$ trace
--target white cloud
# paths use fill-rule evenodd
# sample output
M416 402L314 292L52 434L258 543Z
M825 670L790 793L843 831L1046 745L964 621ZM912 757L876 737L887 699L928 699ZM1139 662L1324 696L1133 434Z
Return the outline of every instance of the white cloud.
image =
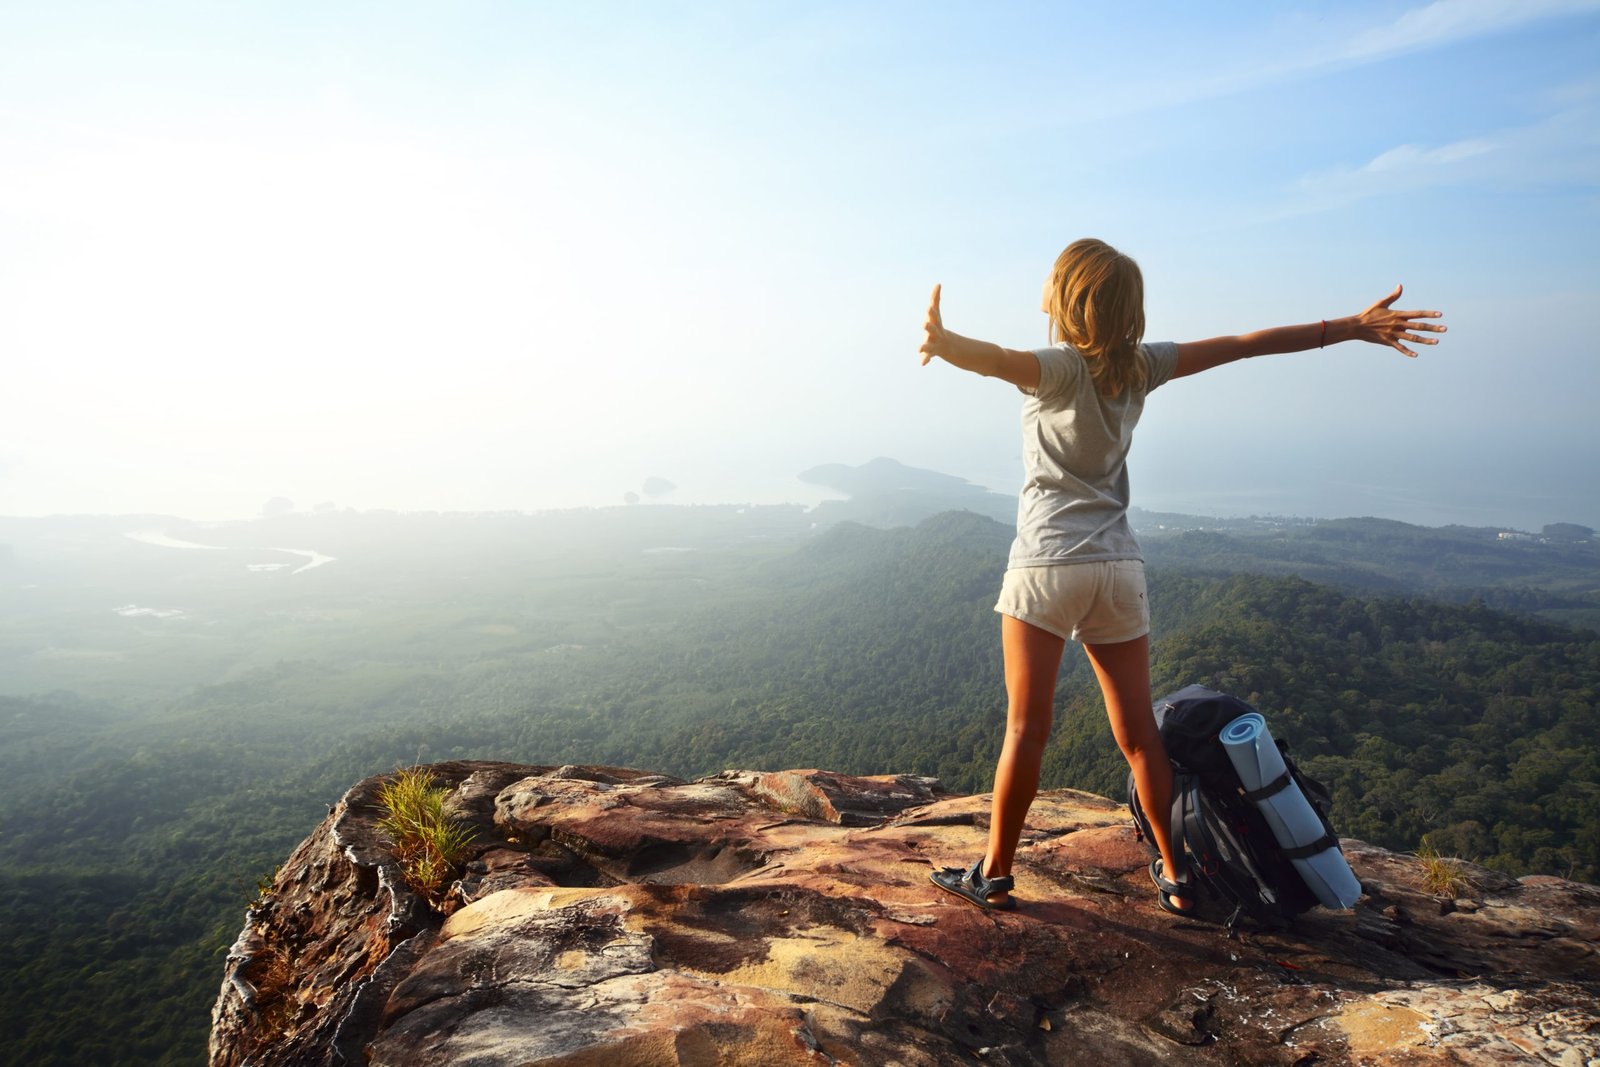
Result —
M1303 175L1288 192L1288 203L1271 217L1289 217L1334 210L1365 199L1450 186L1484 186L1503 190L1600 189L1600 105L1588 101L1579 106L1567 108L1524 126L1501 129L1488 134L1437 145L1402 143L1361 162Z
M1407 11L1390 24L1370 30L1355 37L1342 49L1339 58L1369 60L1450 44L1465 39L1503 31L1542 19L1600 11L1600 3L1595 0L1435 0L1425 6Z
M1360 169L1367 173L1400 172L1414 172L1430 168L1447 166L1491 152L1496 148L1493 142L1483 139L1469 139L1429 149L1410 144L1400 145L1377 156Z
M1077 113L1107 119L1179 107L1331 72L1441 48L1550 19L1600 12L1600 0L1435 0L1382 25L1361 29L1349 27L1308 43L1285 40L1283 25L1275 32L1241 34L1232 53L1223 55L1214 69L1191 68L1169 81L1145 80L1134 86L1116 83L1116 93L1100 97L1090 87L1075 100ZM1288 25L1288 32L1303 33L1301 25ZM1573 93L1586 92L1580 84Z

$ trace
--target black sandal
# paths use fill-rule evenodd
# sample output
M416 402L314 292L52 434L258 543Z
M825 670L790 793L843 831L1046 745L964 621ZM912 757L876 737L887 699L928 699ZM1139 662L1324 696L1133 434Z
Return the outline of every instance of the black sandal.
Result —
M980 873L985 859L981 857L966 871L955 867L948 867L930 873L930 880L937 886L987 910L1012 910L1015 906L1015 900L1008 895L1014 889L1014 878L1009 875L993 878L986 878ZM1008 894L1003 900L993 901L988 898L997 893Z
M1162 859L1158 857L1152 861L1149 869L1151 877L1158 890L1158 904L1163 910L1180 917L1193 918L1197 916L1198 910L1195 899L1193 886L1185 879L1176 882L1164 877ZM1180 907L1173 902L1173 897L1182 897L1190 901L1188 907Z

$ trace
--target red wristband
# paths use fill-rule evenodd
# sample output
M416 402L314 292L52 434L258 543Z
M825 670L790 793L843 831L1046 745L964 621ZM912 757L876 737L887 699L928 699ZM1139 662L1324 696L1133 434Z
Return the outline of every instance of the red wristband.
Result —
M1327 323L1325 319L1321 321L1321 336L1319 342L1319 349L1325 346L1327 327Z

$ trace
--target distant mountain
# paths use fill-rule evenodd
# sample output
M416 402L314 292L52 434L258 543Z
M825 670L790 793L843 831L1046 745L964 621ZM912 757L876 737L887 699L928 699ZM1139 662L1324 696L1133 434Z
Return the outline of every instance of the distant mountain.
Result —
M851 496L848 501L827 501L817 507L813 514L820 523L852 521L880 528L911 525L943 511L966 510L1004 522L1015 522L1016 497L996 493L958 477L931 470L907 466L891 458L879 457L855 467L843 464L825 464L805 470L797 476L802 482L827 487Z
M1251 574L1293 576L1363 592L1422 593L1459 603L1481 598L1487 605L1600 631L1600 541L1576 535L1585 528L1558 524L1557 536L1464 526L1424 527L1378 518L1314 519L1222 519L1140 512L1130 514L1149 566L1213 574Z
M1359 592L1422 593L1459 603L1481 598L1489 606L1600 631L1600 543L1587 526L1553 523L1537 534L1494 527L1424 527L1382 518L1214 517L1133 509L1128 513L1150 566L1219 575L1258 574L1299 577ZM988 490L958 477L881 457L857 466L827 463L799 473L800 480L850 494L849 500L825 502L807 514L821 528L848 521L881 529L915 526L944 511L967 511L1010 525L1015 521L1016 497Z

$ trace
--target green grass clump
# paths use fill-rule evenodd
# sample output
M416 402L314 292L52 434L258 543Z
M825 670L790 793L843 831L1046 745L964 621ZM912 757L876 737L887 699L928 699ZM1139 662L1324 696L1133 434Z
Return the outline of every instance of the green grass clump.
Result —
M1460 859L1441 856L1425 836L1415 854L1422 863L1422 885L1424 890L1437 897L1454 899L1472 891L1475 887Z
M273 889L282 867L281 863L274 866L270 874L258 877L255 882L254 893L248 900L246 905L247 911L254 911L263 907L271 898Z
M423 897L436 904L442 890L459 872L460 866L475 835L474 830L455 821L445 804L451 790L438 785L433 772L423 768L400 769L379 787L377 798L385 813L378 823L379 828L389 837L408 883Z

